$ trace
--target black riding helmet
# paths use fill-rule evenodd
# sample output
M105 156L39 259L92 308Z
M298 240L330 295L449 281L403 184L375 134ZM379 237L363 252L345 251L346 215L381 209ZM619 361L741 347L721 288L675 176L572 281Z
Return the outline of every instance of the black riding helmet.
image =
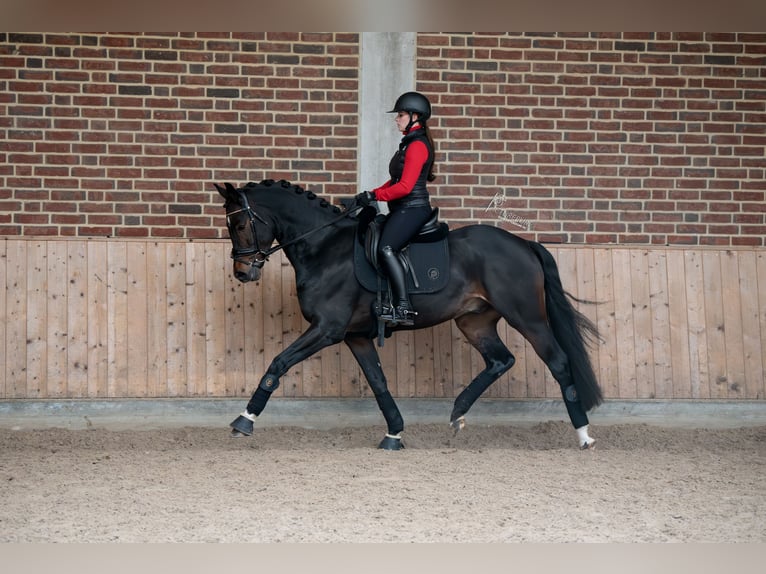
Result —
M386 113L394 113L404 111L410 113L410 123L408 129L414 123L412 116L413 112L419 114L419 121L423 123L431 116L431 105L427 97L417 92L412 91L401 94L396 101L392 110Z
M412 91L401 94L396 101L393 108L387 113L392 113L402 111L406 111L412 113L418 113L421 120L427 120L431 114L431 104L427 97L417 92Z

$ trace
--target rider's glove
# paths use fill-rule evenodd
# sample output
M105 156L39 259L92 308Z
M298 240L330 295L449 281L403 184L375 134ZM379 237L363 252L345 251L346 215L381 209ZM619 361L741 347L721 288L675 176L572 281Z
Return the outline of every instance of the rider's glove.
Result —
M368 206L371 202L376 200L374 193L370 191L363 191L355 196L355 201L357 205L364 207Z

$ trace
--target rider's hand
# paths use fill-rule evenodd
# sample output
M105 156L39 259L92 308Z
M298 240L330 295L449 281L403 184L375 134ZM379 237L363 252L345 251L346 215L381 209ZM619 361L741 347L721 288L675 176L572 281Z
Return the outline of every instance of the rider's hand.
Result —
M357 205L365 207L368 206L371 202L376 200L374 193L369 191L363 191L355 196L355 201Z

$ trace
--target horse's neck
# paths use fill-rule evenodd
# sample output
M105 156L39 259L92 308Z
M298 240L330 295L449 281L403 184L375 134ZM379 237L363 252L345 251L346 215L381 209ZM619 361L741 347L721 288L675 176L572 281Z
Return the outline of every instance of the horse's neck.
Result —
M292 201L270 209L275 223L276 238L279 243L285 245L284 252L294 267L300 266L307 258L314 259L326 252L336 252L340 253L345 251L338 245L344 243L344 237L353 238L353 227L341 221L328 226L338 215L329 209L314 205L307 205L303 202L298 197L298 201ZM297 239L305 235L305 237L293 243Z

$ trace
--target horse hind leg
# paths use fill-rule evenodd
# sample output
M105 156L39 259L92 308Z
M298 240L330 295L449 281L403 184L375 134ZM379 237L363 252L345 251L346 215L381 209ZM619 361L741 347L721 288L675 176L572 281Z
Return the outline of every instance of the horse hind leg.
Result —
M478 350L485 362L485 369L478 374L455 399L450 419L450 425L457 434L465 425L465 415L476 401L487 389L493 383L513 366L515 362L515 358L498 336L497 325L500 315L493 310L488 310L481 313L474 313L461 316L456 319L456 324L472 346Z
M591 438L588 433L589 420L577 394L572 376L568 357L559 345L550 329L545 325L541 324L539 328L535 330L523 332L523 336L528 340L538 355L544 362L559 385L564 403L571 422L576 431L580 448L584 450L595 448L595 439Z

